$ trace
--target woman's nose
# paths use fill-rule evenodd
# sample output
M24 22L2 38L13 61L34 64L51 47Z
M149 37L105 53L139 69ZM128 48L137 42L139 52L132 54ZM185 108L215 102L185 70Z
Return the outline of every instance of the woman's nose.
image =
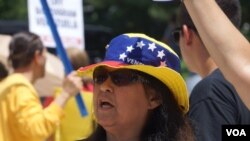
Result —
M100 90L104 92L113 92L114 84L111 79L110 76L101 84L100 85Z

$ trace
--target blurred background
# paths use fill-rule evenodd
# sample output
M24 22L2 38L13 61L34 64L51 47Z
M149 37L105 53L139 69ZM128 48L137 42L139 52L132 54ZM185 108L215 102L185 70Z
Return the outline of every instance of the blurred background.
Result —
M178 2L154 2L151 0L83 0L84 20L85 26L86 49L89 53L93 62L99 57L103 57L104 48L105 46L111 38L119 34L129 32L141 32L160 40L167 42L169 33L175 24L176 14L179 4ZM22 30L28 30L28 23L27 0L0 0L0 34L10 34L10 35ZM240 0L242 7L242 32L249 40L250 36L250 0Z
M85 48L89 55L92 63L99 62L104 57L105 47L112 37L122 33L133 32L137 32L144 33L168 44L179 54L179 47L173 43L170 38L171 30L179 25L176 22L176 15L180 2L154 2L151 0L83 0L84 22ZM28 30L28 17L27 0L0 0L0 34L12 35L19 31ZM240 0L242 7L242 19L241 32L250 40L250 0ZM185 67L185 64L182 64L182 73L185 78L189 73ZM55 49L50 47L48 51L55 54Z

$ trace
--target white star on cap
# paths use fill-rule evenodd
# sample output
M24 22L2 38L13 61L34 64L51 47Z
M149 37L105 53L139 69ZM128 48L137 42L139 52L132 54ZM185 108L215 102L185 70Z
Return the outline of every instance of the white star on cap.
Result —
M151 43L151 45L150 43L148 49L152 51L153 52L155 48L156 48L155 43Z
M120 59L124 61L124 59L128 56L124 53L122 53L121 55L120 53L119 59Z
M131 45L132 46L127 46L127 50L125 51L129 52L133 52L131 51L134 50L133 46Z
M137 47L138 47L142 49L143 45L144 46L146 45L142 42L144 41L139 41L141 42L137 42Z
M157 57L160 57L162 59L165 55L163 49L162 51L158 51L158 53Z

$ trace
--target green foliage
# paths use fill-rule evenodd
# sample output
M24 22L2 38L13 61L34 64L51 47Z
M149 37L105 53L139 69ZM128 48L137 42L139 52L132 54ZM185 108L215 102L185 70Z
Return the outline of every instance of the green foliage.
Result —
M166 28L167 21L171 16L176 8L176 4L157 3L150 0L107 0L103 1L97 0L84 0L84 4L86 7L91 5L93 8L93 10L85 13L85 22L91 24L95 24L107 26L113 28L114 34L118 34L128 32L141 32L152 36L156 38L161 38L164 32L165 26Z
M242 9L242 28L241 30L244 35L248 38L249 41L250 39L250 16L249 12L250 14L249 10L250 12L249 6L250 8L250 0L241 0L240 3L241 1Z
M3 20L23 20L27 19L27 1L25 0L0 0L0 19Z
M141 32L149 35L155 37L153 38L161 39L164 33L164 31L171 17L175 13L178 8L179 3L171 2L170 3L164 2L154 2L151 0L83 0L84 9L85 11L84 13L85 23L88 24L100 25L112 28L114 34L118 34L128 32ZM27 0L0 0L0 20L27 20L28 15L27 12ZM241 0L242 10L243 15L242 17L242 21L244 25L242 29L243 34L250 40L250 30L249 26L250 20L249 10L250 2L249 0ZM89 11L87 7L91 7Z

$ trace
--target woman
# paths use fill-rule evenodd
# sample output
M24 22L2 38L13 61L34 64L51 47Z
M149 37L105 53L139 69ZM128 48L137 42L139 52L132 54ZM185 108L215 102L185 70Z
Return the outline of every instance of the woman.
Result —
M14 72L6 78L1 81L0 90L0 141L42 141L46 139L50 134L54 132L59 123L63 116L63 112L62 109L69 98L75 95L80 91L82 84L80 78L76 76L76 72L72 72L72 73L68 75L64 82L63 90L61 95L56 98L47 108L43 109L38 95L33 85L38 79L43 77L45 73L46 53L46 49L43 45L39 37L35 34L27 32L22 32L14 35L10 43L9 48L9 60L13 68Z
M84 141L160 141L187 141L194 140L193 132L189 122L185 115L188 110L188 95L185 83L178 71L180 68L179 59L176 53L166 45L151 38L143 34L123 34L113 39L107 47L106 55L104 61L100 63L81 68L78 71L81 76L89 75L93 75L94 85L94 112L98 125L94 133Z

